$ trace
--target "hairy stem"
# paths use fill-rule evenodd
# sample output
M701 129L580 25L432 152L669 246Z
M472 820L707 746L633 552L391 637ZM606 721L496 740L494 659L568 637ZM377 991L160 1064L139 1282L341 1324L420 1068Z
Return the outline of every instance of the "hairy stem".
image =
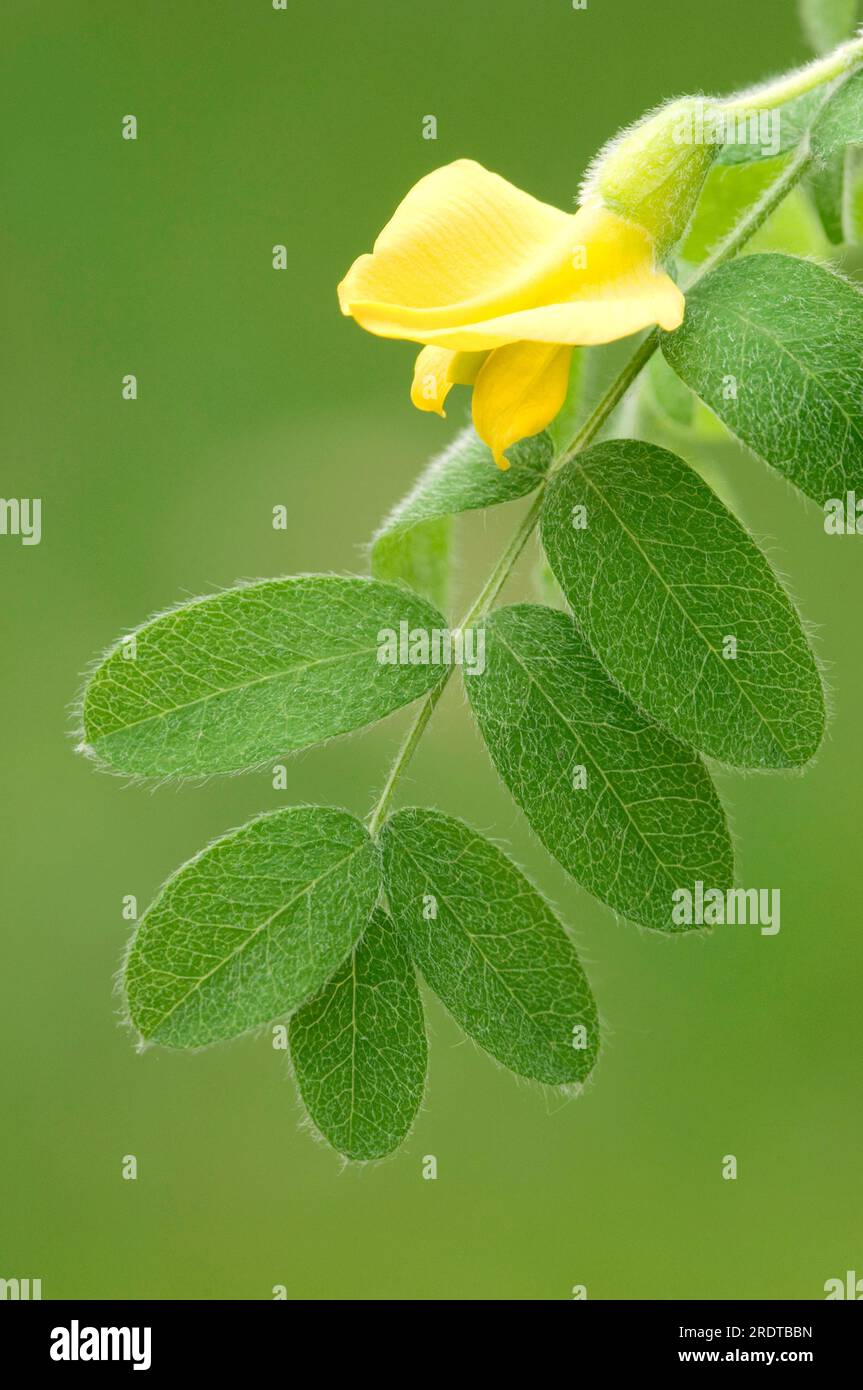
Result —
M735 256L760 229L784 199L793 189L814 162L814 157L810 149L808 137L805 137L778 177L765 191L760 200L750 207L739 222L715 248L699 268L697 273L686 287L687 291L717 266Z
M482 619L496 600L538 522L549 480L593 440L659 346L660 334L654 329L641 343L571 440L553 460L546 478L538 488L531 505L485 583L458 625L463 630ZM737 254L755 234L798 182L813 161L805 140L779 176L703 263L686 288L690 290L711 271ZM367 822L370 835L375 836L387 814L397 784L408 765L455 668L448 666L436 688L424 700L393 763L384 786Z
M852 70L863 58L863 34L859 34L828 53L786 76L748 89L715 105L733 114L778 107L817 88L834 81Z

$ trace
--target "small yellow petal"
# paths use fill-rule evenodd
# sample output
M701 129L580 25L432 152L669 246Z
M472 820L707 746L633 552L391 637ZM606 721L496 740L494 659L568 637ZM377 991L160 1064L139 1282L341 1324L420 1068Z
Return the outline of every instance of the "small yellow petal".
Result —
M445 417L443 405L453 385L473 385L480 369L488 354L484 352L460 353L428 346L422 350L416 359L411 394L412 403L420 410L433 411Z
M473 394L473 421L478 433L491 449L498 467L505 469L510 466L503 451L521 439L539 433L561 410L567 392L571 354L571 347L532 343L514 343L492 352L478 375Z
M415 363L413 380L411 388L411 400L415 407L423 411L433 412L445 417L444 403L453 384L448 375L448 370L456 354L448 350L435 347L425 347L418 355Z

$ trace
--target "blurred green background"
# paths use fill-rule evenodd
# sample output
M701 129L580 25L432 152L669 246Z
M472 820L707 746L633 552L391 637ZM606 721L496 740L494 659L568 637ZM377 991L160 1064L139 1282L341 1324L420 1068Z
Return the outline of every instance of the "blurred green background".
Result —
M2 537L3 889L0 1277L41 1277L44 1298L270 1298L277 1283L294 1299L566 1299L580 1282L592 1298L822 1298L824 1280L863 1265L860 1201L859 998L863 956L857 881L862 800L859 771L861 541L824 536L821 514L743 453L718 445L712 462L798 598L828 672L834 712L829 742L805 776L720 777L738 843L741 882L782 888L782 933L731 927L706 940L664 940L620 924L549 862L492 772L453 687L404 782L402 800L437 805L500 838L555 901L574 930L607 1026L608 1042L589 1093L565 1103L499 1070L430 1000L431 1060L427 1101L407 1146L390 1162L353 1170L306 1135L285 1060L266 1034L196 1055L134 1052L111 987L127 934L120 900L134 892L142 909L168 873L213 837L260 810L310 799L367 811L410 714L292 761L287 793L260 774L185 789L128 787L73 756L71 706L88 662L123 630L173 602L245 578L306 571L363 571L363 543L430 454L450 437L468 408L461 391L446 422L414 412L407 399L412 348L374 340L338 314L334 285L419 175L460 155L474 157L545 200L570 207L586 162L613 130L671 94L737 87L805 59L791 0L731 0L694 10L689 0L513 0L291 0L283 13L266 0L3 0L0 75L2 110L2 495L43 498L42 545ZM518 514L518 505L462 524L462 597L481 578ZM139 400L120 399L124 374L138 375ZM121 118L138 116L138 142L121 140ZM138 1156L138 1181L121 1180L123 1155ZM288 504L288 532L271 529L275 504ZM273 244L287 244L288 270L271 269ZM438 116L438 141L422 140L423 115ZM423 1155L438 1156L438 1181L422 1180ZM726 1153L738 1156L739 1180L721 1180ZM529 594L531 559L507 595Z

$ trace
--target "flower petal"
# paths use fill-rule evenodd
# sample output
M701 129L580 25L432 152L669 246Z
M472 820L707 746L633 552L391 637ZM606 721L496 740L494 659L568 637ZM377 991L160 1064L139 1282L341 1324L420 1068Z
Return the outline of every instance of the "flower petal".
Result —
M448 371L448 378L451 383L462 385L473 385L488 355L487 351L461 351L452 353L450 365Z
M460 160L428 174L412 188L378 238L372 255L359 256L339 287L341 310L378 335L426 341L426 331L442 330L525 309L539 302L550 302L574 287L570 247L575 216L540 202L471 160Z
M592 203L580 209L573 219L571 246L572 262L579 276L577 287L566 301L540 303L522 311L424 334L424 340L463 350L495 347L514 340L579 345L595 345L614 341L656 324L672 332L683 322L685 296L665 271L655 269L652 243L644 230L628 223L600 204Z
M473 394L473 419L476 430L493 452L497 465L503 469L510 467L503 451L521 439L539 433L559 412L566 396L571 356L571 347L532 343L514 343L492 352L478 375Z
M424 347L416 359L411 390L411 400L415 407L423 411L432 411L445 417L444 403L454 383L448 379L448 370L452 361L456 354L449 350L436 347Z
M521 341L589 345L613 341L657 324L671 332L683 322L684 296L668 275L654 266L654 247L648 234L595 200L569 215L535 200L472 161L458 161L427 176L412 189L376 242L374 255L360 257L338 289L343 310L371 332L461 351L482 351Z
M444 402L454 384L467 385L473 384L488 354L484 352L455 352L435 347L425 347L419 354L415 363L411 394L412 403L420 410L433 411L445 417Z
M667 331L675 331L683 321L685 301L683 294L667 275L654 273L653 283L610 285L589 297L543 306L476 324L424 335L424 340L463 350L493 349L515 341L590 346L612 342L658 324Z

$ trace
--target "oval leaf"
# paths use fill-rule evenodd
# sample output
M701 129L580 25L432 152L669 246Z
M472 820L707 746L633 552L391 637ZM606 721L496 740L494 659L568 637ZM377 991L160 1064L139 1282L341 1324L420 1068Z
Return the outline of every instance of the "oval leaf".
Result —
M853 490L863 493L863 294L819 265L775 253L742 257L712 272L688 295L684 323L674 334L662 334L662 347L666 360L739 439L819 504Z
M580 884L628 919L659 930L681 930L672 922L673 891L700 881L723 888L733 885L733 853L724 814L706 769L695 754L641 714L608 677L576 631L570 616L532 604L496 610L486 625L486 672L466 680L470 701L497 770L547 849Z
M444 627L444 619L427 603L399 588L364 579L329 576L303 576L243 586L182 606L147 623L115 648L93 673L84 694L82 750L120 772L149 776L196 776L250 769L264 761L371 724L434 687L442 675L440 666L381 664L378 659L381 629Z
M423 1011L412 960L388 916L379 911L375 913L359 943L323 989L292 1016L289 1029L291 1056L301 1096L314 1124L334 1148L352 1160L366 1161L383 1157L397 1148L409 1131L422 1099L427 1065L427 1047Z
M637 441L608 441L575 458L552 482L542 517L542 540L553 570L573 610L578 627L607 670L633 701L678 737L713 758L738 767L789 767L804 764L816 751L824 730L824 701L817 669L795 610L754 541L695 472L672 453Z
M557 1085L583 1081L594 1066L599 1039L596 1005L573 947L552 909L502 851L460 821L430 810L410 809L398 812L385 825L381 834L386 891L392 915L425 979L467 1033L494 1057L519 1075Z
M331 808L296 807L265 814L213 843L171 876L140 921L125 964L124 985L131 1020L145 1040L175 1047L195 1047L237 1036L291 1011L322 986L351 949L367 924L380 888L379 857L362 824L345 812Z

